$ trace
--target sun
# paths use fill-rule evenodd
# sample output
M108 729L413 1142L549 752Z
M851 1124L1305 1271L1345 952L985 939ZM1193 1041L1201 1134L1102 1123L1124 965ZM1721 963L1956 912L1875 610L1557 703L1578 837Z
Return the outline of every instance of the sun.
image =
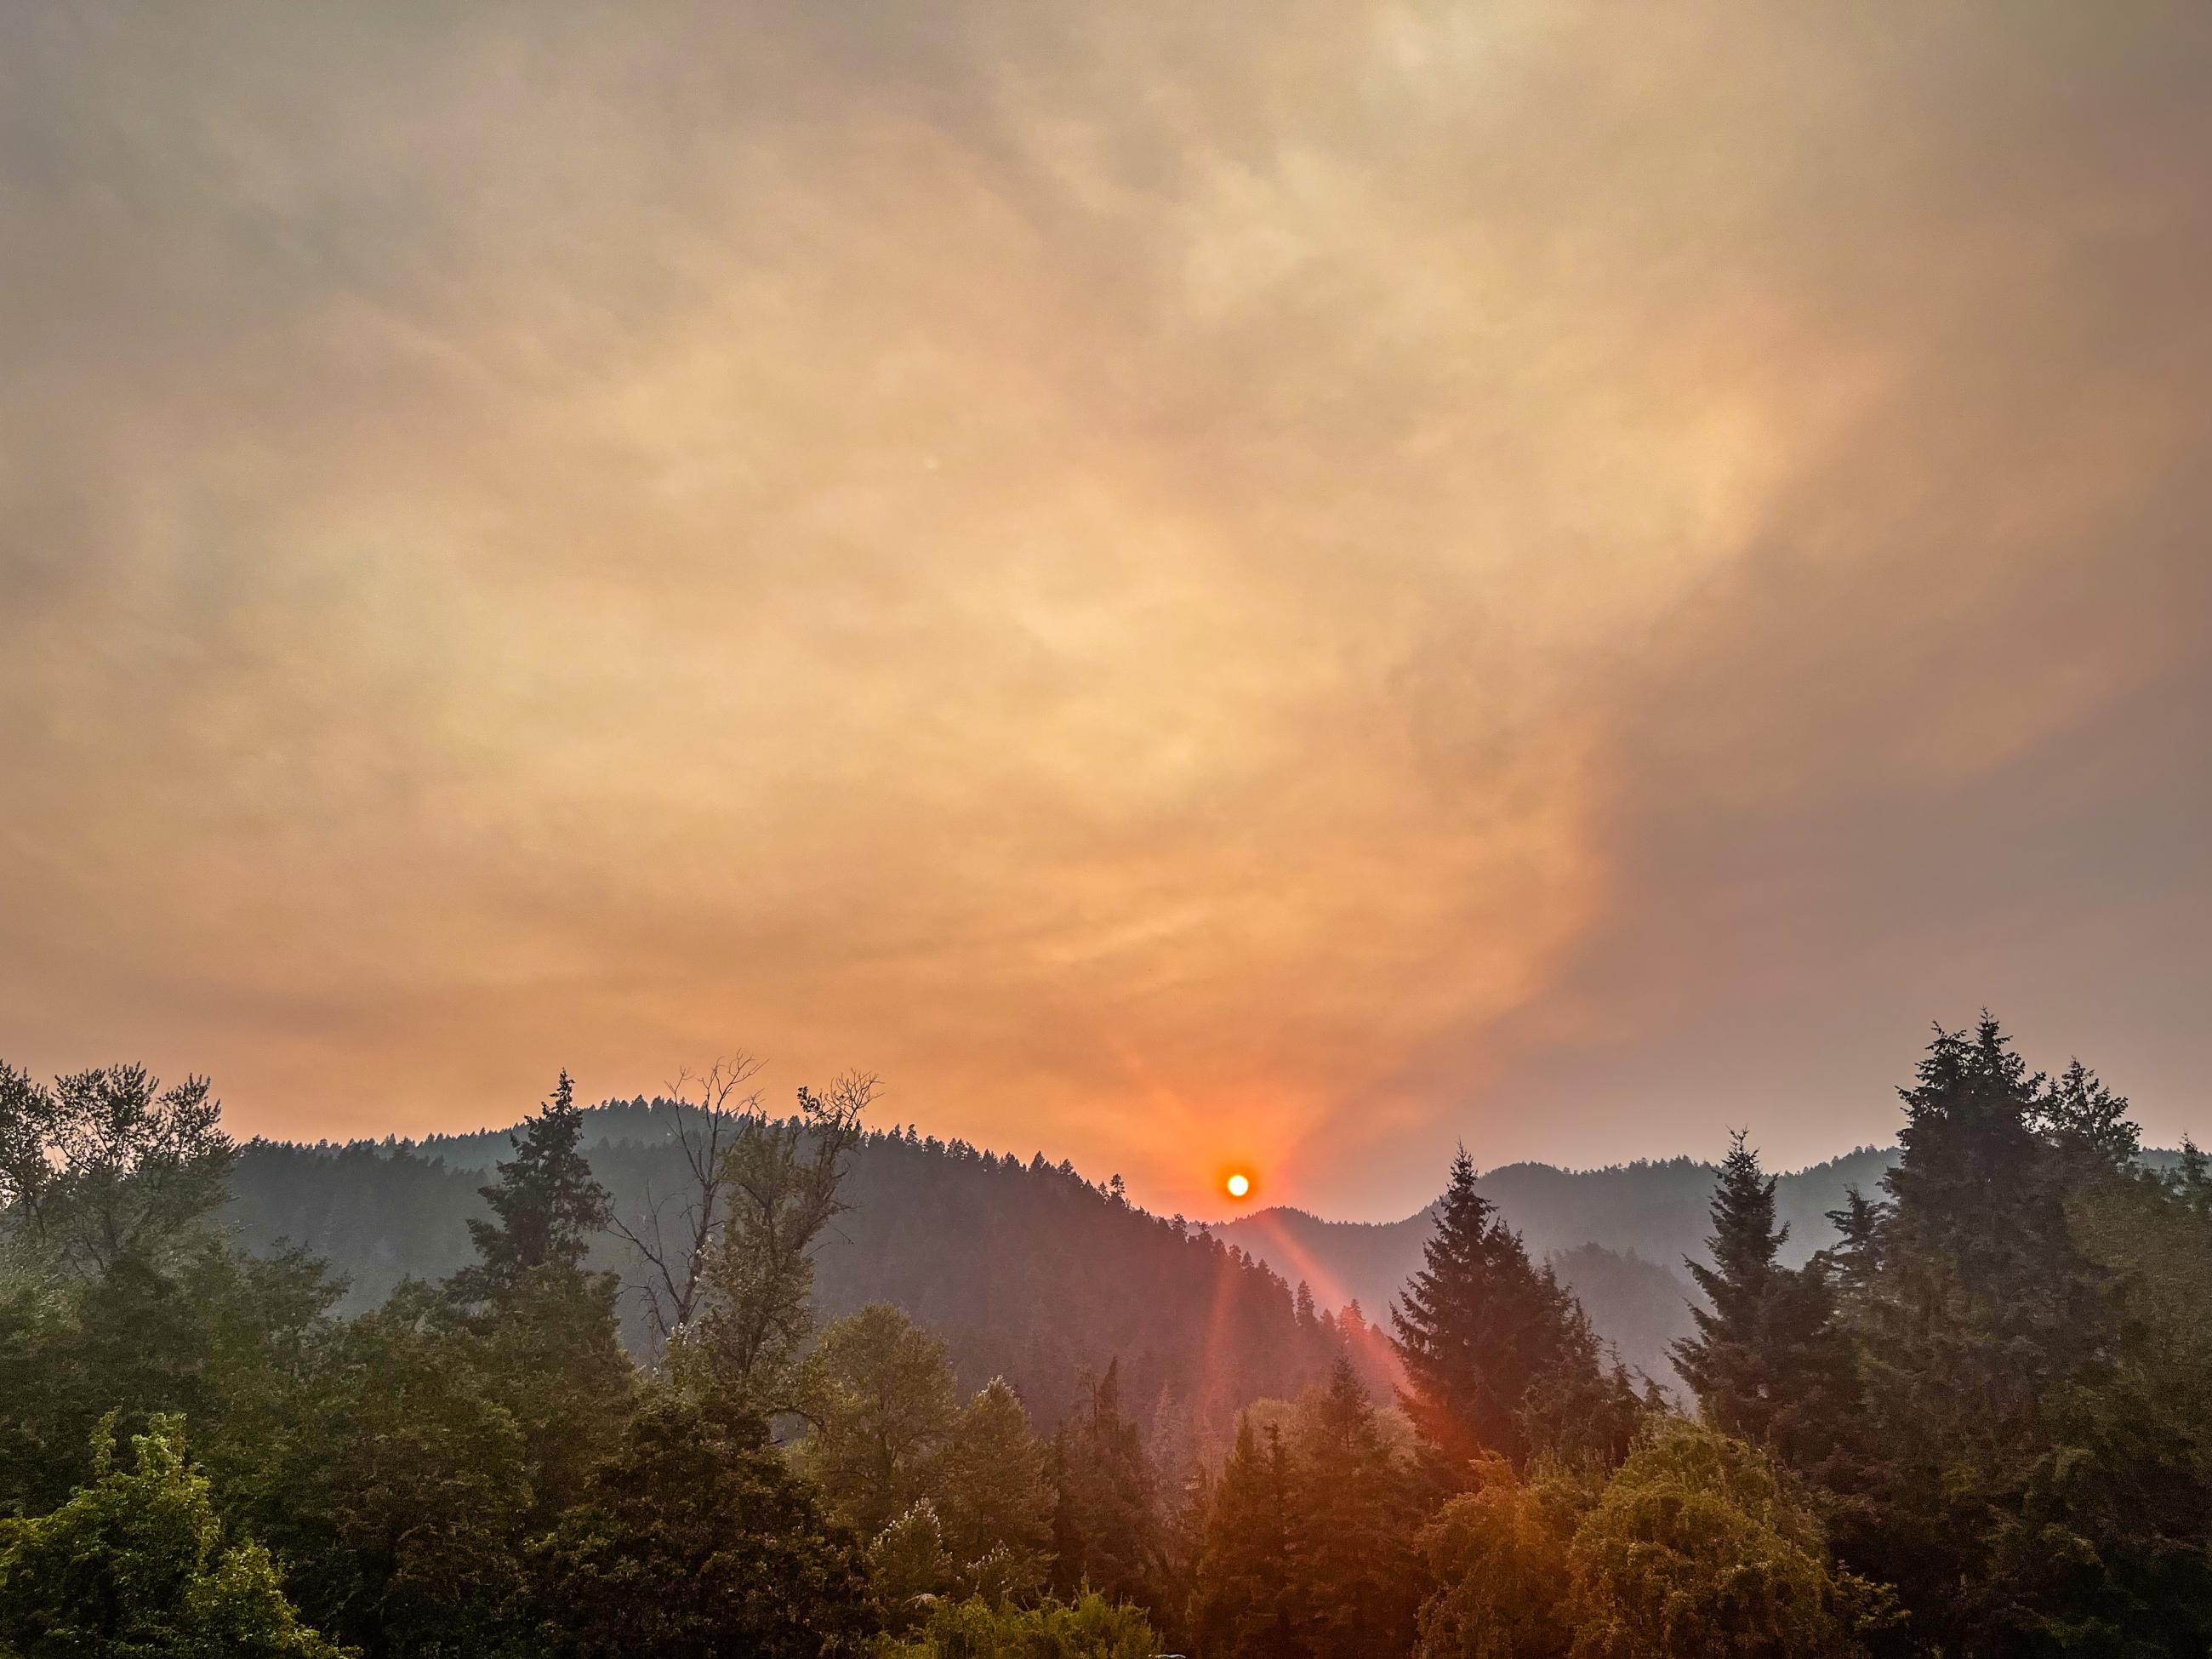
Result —
M1247 1196L1251 1189L1251 1180L1246 1174L1240 1171L1230 1174L1224 1183L1226 1191L1231 1198L1240 1200Z

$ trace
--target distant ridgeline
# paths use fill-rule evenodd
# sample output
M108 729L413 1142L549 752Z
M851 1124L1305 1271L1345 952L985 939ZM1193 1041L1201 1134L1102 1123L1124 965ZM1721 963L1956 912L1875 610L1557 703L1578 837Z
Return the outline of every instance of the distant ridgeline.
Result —
M1217 1426L1251 1400L1291 1397L1327 1376L1341 1328L1374 1384L1385 1381L1379 1336L1301 1305L1290 1284L1244 1251L1180 1221L1156 1218L1040 1155L1028 1162L895 1129L868 1134L854 1157L842 1194L850 1208L834 1222L817 1252L817 1312L825 1322L876 1301L894 1304L945 1340L963 1390L1002 1375L1018 1388L1038 1423L1057 1423L1078 1394L1083 1373L1118 1360L1124 1398L1146 1413ZM229 1217L246 1248L264 1251L283 1239L311 1249L350 1281L342 1312L379 1304L403 1279L439 1279L472 1259L466 1221L487 1213L477 1192L509 1146L504 1131L465 1136L319 1146L254 1140L240 1149ZM637 1099L588 1111L586 1147L594 1174L627 1218L683 1189L668 1105ZM625 1245L610 1235L595 1246L592 1263L633 1278L638 1264ZM637 1298L624 1297L624 1340L642 1350L649 1328Z
M1329 1341L1317 1318L1301 1318L1291 1286L1304 1280L1324 1310L1358 1303L1364 1322L1385 1323L1387 1306L1419 1262L1429 1212L1379 1225L1325 1221L1293 1209L1273 1209L1201 1228L1154 1217L1039 1156L1025 1163L895 1129L869 1135L856 1155L844 1190L850 1206L818 1250L817 1310L826 1321L875 1301L890 1301L945 1338L963 1387L1006 1375L1045 1424L1059 1420L1084 1371L1119 1358L1128 1398L1214 1421L1252 1399L1292 1396L1324 1370ZM380 1304L403 1279L440 1279L471 1259L466 1220L485 1213L477 1190L509 1146L504 1130L337 1146L255 1141L242 1149L230 1215L247 1248L264 1250L283 1239L309 1247L349 1279L348 1313ZM1680 1158L1577 1173L1527 1163L1492 1170L1479 1184L1538 1257L1548 1257L1626 1364L1674 1386L1668 1344L1690 1331L1685 1255L1702 1258L1714 1167ZM606 1103L586 1113L588 1156L624 1216L680 1189L668 1104L641 1099ZM1894 1152L1864 1149L1779 1181L1777 1210L1793 1227L1786 1255L1801 1261L1832 1236L1822 1212L1840 1205L1849 1184L1872 1192ZM1347 1321L1372 1382L1385 1380L1379 1338ZM597 1246L595 1264L629 1275L637 1263L611 1236ZM625 1300L625 1338L641 1348L647 1333L641 1306Z

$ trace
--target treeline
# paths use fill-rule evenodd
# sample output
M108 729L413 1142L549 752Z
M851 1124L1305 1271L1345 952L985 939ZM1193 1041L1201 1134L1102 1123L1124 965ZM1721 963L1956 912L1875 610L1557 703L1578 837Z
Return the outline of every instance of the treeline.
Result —
M815 1325L815 1251L866 1215L850 1177L869 1088L852 1079L782 1120L709 1109L686 1120L686 1186L625 1218L586 1163L567 1079L496 1165L465 1264L347 1320L313 1260L243 1254L216 1223L234 1158L201 1083L163 1092L128 1068L38 1085L0 1071L0 1653L767 1656L863 1653L921 1659L1190 1654L1200 1659L1477 1659L1477 1656L2200 1654L2212 1643L2212 1168L2191 1148L2172 1167L2146 1168L2124 1103L2082 1068L2033 1076L1990 1021L1936 1038L1905 1097L1899 1158L1875 1193L1847 1194L1829 1248L1801 1260L1754 1152L1740 1139L1712 1185L1700 1307L1675 1356L1697 1405L1685 1416L1607 1352L1576 1297L1497 1213L1462 1154L1387 1335L1290 1308L1326 1364L1308 1381L1237 1410L1223 1437L1160 1433L1110 1358L1048 1419L1006 1380L958 1377L940 1332L883 1303ZM611 1226L641 1261L649 1363L623 1348L616 1279L591 1254Z
M1084 1378L1117 1359L1128 1407L1164 1437L1224 1432L1235 1407L1256 1398L1291 1395L1326 1375L1334 1349L1333 1314L1302 1313L1298 1290L1237 1245L1128 1204L1114 1181L1089 1183L1067 1164L1013 1157L920 1134L910 1127L865 1129L844 1170L845 1210L817 1243L816 1311L826 1321L881 1301L896 1304L945 1340L960 1386L971 1392L997 1376L1010 1381L1041 1421L1057 1422L1083 1394ZM505 1137L471 1137L403 1144L316 1147L253 1141L240 1148L227 1216L245 1247L264 1255L288 1243L304 1246L349 1279L343 1313L374 1308L404 1277L441 1280L469 1258L468 1222L485 1213L478 1189ZM733 1094L703 1082L687 1101L621 1102L586 1110L582 1149L617 1221L635 1227L659 1210L668 1223L698 1187L684 1138L702 1132L701 1098L760 1114L749 1079ZM625 1346L650 1362L657 1342L647 1293L651 1271L615 1229L594 1239L586 1263L622 1276L619 1310Z

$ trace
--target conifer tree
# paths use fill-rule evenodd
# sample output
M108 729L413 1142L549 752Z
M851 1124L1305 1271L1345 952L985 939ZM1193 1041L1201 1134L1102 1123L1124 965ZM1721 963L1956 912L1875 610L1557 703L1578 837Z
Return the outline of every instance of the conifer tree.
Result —
M525 1276L539 1269L578 1271L596 1233L609 1224L611 1200L580 1151L582 1115L574 1101L573 1080L564 1068L553 1094L510 1138L515 1157L498 1163L495 1182L478 1189L495 1215L490 1222L472 1218L467 1225L479 1262L454 1275L450 1285L457 1302L497 1304L513 1296Z
M1720 1170L1711 1205L1711 1267L1686 1257L1686 1265L1709 1300L1710 1308L1692 1307L1696 1334L1674 1345L1676 1363L1709 1421L1725 1432L1775 1449L1802 1470L1832 1455L1844 1419L1856 1409L1856 1362L1848 1338L1837 1324L1823 1264L1792 1270L1778 1259L1790 1230L1775 1218L1775 1177L1764 1173L1743 1133L1737 1132Z
M1402 1401L1419 1433L1456 1471L1483 1450L1494 1450L1524 1466L1533 1449L1522 1412L1531 1384L1570 1358L1572 1299L1550 1272L1533 1266L1520 1240L1476 1190L1474 1168L1462 1146L1455 1159L1434 1232L1425 1246L1425 1267L1416 1273L1392 1314L1395 1348L1409 1381Z
M1880 1448L1881 1538L1870 1569L1905 1589L1920 1635L1963 1654L2018 1651L2105 1625L2110 1640L2147 1613L2130 1577L2163 1570L2130 1559L2124 1540L2133 1509L2171 1475L2137 1463L2129 1448L2088 1426L2069 1431L2076 1403L2109 1388L2125 1335L2112 1277L2083 1253L2067 1212L2079 1163L2039 1134L2045 1112L2044 1079L2033 1074L1987 1013L1972 1032L1937 1030L1905 1101L1901 1159L1884 1182L1895 1207L1881 1228L1881 1263L1861 1316L1872 1442Z
M1416 1562L1411 1548L1414 1516L1407 1471L1395 1467L1378 1428L1376 1410L1346 1358L1340 1354L1328 1383L1310 1394L1298 1415L1291 1467L1291 1547L1302 1644L1316 1659L1395 1659L1411 1645L1418 1600Z
M1302 1650L1293 1623L1291 1599L1290 1495L1287 1462L1279 1431L1271 1425L1263 1447L1247 1413L1239 1417L1236 1438L1212 1491L1196 1570L1191 1620L1200 1649L1210 1659L1297 1659Z
M468 1223L478 1260L448 1279L446 1297L480 1345L479 1358L495 1393L522 1429L535 1492L533 1517L544 1523L580 1493L586 1473L618 1434L635 1380L635 1370L621 1344L617 1308L619 1277L583 1266L595 1233L608 1224L612 1206L581 1151L582 1116L565 1068L550 1098L511 1137L515 1156L498 1163L495 1182L479 1189L495 1218Z
M1118 1359L1110 1363L1103 1376L1086 1381L1084 1398L1054 1442L1056 1586L1063 1595L1077 1595L1086 1586L1112 1599L1126 1598L1155 1608L1161 1600L1159 1532L1153 1480L1138 1428L1121 1411Z

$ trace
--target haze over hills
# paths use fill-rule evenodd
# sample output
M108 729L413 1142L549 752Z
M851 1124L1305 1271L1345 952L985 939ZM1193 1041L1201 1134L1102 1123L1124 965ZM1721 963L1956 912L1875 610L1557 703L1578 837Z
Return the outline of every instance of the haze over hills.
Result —
M872 1134L854 1158L846 1212L819 1249L817 1302L825 1319L886 1300L945 1335L963 1385L1006 1374L1048 1422L1073 1398L1082 1374L1119 1358L1130 1394L1151 1412L1212 1421L1253 1398L1295 1394L1324 1363L1312 1330L1300 1328L1292 1290L1303 1281L1325 1314L1357 1305L1363 1325L1387 1326L1387 1309L1419 1262L1432 1223L1427 1209L1390 1224L1338 1223L1284 1206L1200 1225L1152 1216L1036 1153L1025 1162L906 1130ZM508 1148L507 1131L316 1146L257 1140L243 1149L230 1216L247 1247L264 1250L286 1239L324 1256L348 1279L347 1310L375 1306L404 1279L440 1279L469 1259L468 1218L484 1213L477 1189ZM1686 1158L1583 1171L1522 1163L1492 1170L1479 1183L1535 1255L1550 1261L1629 1365L1674 1386L1668 1343L1687 1333L1692 1290L1680 1262L1703 1255L1713 1167ZM609 1102L586 1113L587 1156L623 1215L674 1189L678 1172L665 1103ZM1780 1180L1777 1205L1792 1227L1789 1254L1800 1261L1829 1237L1824 1216L1853 1182L1870 1191L1894 1152L1866 1148ZM603 1237L592 1259L636 1287L639 1264L625 1245ZM626 1297L625 1338L640 1348L649 1340L641 1304Z

